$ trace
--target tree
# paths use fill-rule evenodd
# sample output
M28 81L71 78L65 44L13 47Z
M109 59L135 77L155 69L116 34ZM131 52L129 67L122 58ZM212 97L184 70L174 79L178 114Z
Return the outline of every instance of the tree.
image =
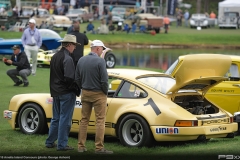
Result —
M201 0L197 0L196 9L196 13L201 13Z

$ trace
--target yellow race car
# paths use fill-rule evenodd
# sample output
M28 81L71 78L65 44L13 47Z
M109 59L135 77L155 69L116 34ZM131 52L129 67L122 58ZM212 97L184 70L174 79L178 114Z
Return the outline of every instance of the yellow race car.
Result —
M58 51L58 49L54 50L50 50L44 51L46 50L39 49L37 61L38 63L38 67L49 66L50 64L51 59L54 54ZM112 51L112 49L108 48L106 48L103 52L101 56L101 57L105 59L106 63L106 67L109 68L114 68L116 63L116 58ZM85 45L84 48L84 55L86 55L90 53L90 45L91 41L90 39L88 45Z
M226 137L230 138L234 138L234 133L238 128L238 124L233 122L233 115L219 107L217 104L211 102L204 96L208 89L227 79L224 76L231 64L231 58L223 55L209 55L204 59L200 58L197 62L195 58L186 58L175 73L175 79L169 75L157 72L143 70L125 69L108 69L109 83L109 88L106 109L105 135L113 136L119 138L122 145L132 147L152 146L155 141L183 141L194 140L205 141L214 138ZM4 110L4 116L8 121L13 129L18 128L25 134L45 133L46 129L50 124L52 116L52 99L48 93L34 94L25 94L15 95L10 101L8 110ZM77 98L72 120L71 132L79 132L79 123L81 119L81 111L82 107L80 97ZM95 134L96 130L95 125L95 115L93 110L88 128L88 134ZM210 63L216 59L221 65Z
M232 55L230 55L231 61L231 65L229 69L226 73L225 76L229 78L208 90L209 91L205 93L205 97L215 104L219 106L234 115L234 121L239 123L238 124L239 128L238 132L240 133L240 56ZM170 75L176 78L176 72L178 72L178 69L184 61L190 57L201 58L205 58L206 54L201 54L197 55L193 54L194 55L188 55L180 56L169 68L165 73ZM209 63L212 63L221 67L221 65L216 59ZM217 56L214 53L213 56Z

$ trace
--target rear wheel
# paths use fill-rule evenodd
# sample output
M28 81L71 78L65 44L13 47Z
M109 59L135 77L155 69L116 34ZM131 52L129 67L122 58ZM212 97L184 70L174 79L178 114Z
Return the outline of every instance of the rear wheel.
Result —
M18 119L18 123L21 131L26 134L38 134L45 133L47 129L47 126L46 117L44 113L41 108L37 104L31 103L26 103L22 108L19 113Z
M141 117L138 115L132 114L130 114L126 116L121 120L118 130L118 134L120 141L124 146L133 147L145 147L143 146L149 147L153 145L153 138L152 133L147 122Z
M109 68L114 68L116 63L116 58L114 54L110 52L106 54L104 58L106 62L106 67Z

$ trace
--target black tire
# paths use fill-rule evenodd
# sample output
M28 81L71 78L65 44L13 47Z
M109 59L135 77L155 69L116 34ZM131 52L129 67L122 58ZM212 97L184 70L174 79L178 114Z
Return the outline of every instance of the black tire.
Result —
M106 62L106 67L109 68L114 68L116 63L116 58L114 54L110 52L106 54L104 58Z
M121 120L118 130L118 134L121 144L128 147L151 147L153 144L153 136L148 124L143 118L138 115L132 114L130 114L126 116Z
M31 103L26 103L22 108L19 113L18 120L19 127L21 131L25 134L41 134L46 133L47 125L45 113L42 110L37 104Z
M39 48L45 51L47 51L48 50L46 46L44 45L43 45Z

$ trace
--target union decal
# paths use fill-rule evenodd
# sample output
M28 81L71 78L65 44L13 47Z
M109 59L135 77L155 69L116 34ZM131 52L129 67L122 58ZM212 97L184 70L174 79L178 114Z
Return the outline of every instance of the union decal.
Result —
M156 134L178 134L179 133L179 129L177 128L156 128Z

